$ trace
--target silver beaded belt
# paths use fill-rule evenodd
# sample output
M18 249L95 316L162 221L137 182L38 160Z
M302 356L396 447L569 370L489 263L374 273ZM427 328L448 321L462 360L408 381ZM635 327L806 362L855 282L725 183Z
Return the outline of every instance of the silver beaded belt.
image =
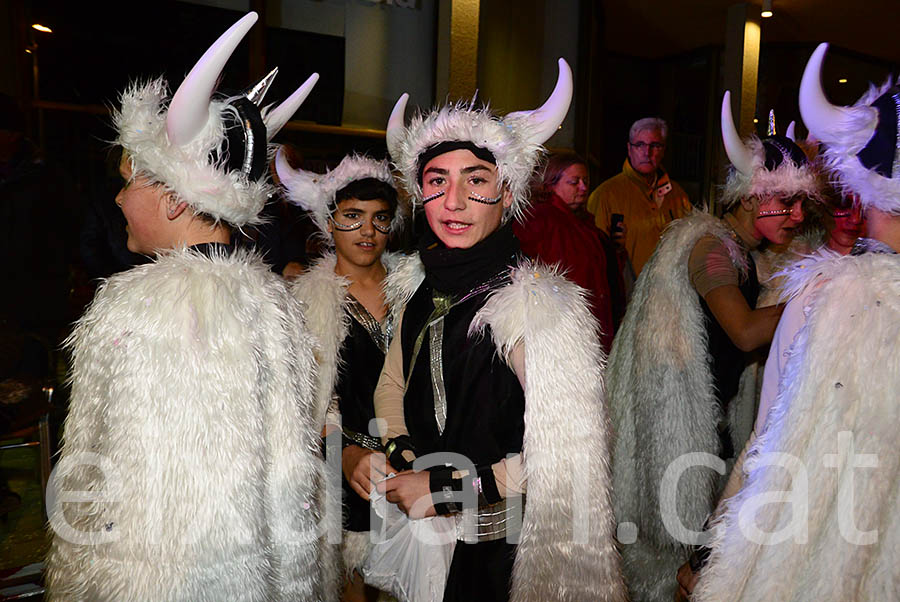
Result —
M473 543L491 541L502 539L508 535L518 537L521 527L525 499L524 495L520 497L504 499L494 504L480 506L475 510L465 510L457 515L457 540L468 543Z

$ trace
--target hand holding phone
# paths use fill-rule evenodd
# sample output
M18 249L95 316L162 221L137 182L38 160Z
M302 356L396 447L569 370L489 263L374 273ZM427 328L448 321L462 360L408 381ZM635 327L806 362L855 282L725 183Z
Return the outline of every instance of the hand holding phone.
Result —
M611 217L610 234L613 234L617 232L622 232L623 230L622 226L624 218L624 215L620 213L613 213Z
M615 244L620 248L624 248L626 227L624 223L624 215L619 213L615 213L611 215L610 232L610 237Z

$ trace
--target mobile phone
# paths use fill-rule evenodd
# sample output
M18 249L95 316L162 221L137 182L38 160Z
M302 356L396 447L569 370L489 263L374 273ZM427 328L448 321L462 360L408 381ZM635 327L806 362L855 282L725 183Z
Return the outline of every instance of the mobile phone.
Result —
M624 215L619 213L612 213L611 219L610 232L613 233L622 231L621 225L624 219Z

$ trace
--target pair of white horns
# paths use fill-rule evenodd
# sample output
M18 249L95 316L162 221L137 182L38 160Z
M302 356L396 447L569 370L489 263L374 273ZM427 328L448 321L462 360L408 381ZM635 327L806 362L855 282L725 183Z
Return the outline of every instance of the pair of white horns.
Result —
M250 12L239 20L217 39L197 62L174 94L168 110L166 125L169 142L180 147L187 144L205 127L209 117L209 104L222 70L238 45L258 19L257 12ZM267 131L267 141L272 139L302 104L318 80L318 74L314 73L287 99L267 114L264 119ZM261 101L276 72L274 70L247 94L257 104Z
M558 61L558 78L554 89L545 103L537 109L510 113L503 120L518 119L523 118L531 122L530 134L525 142L537 144L543 144L555 133L563 121L569 109L573 93L573 77L571 68L565 60L561 58ZM399 157L400 145L405 127L405 114L409 95L405 92L399 98L393 109L388 122L386 134L386 141L389 153L395 160Z
M737 171L749 177L753 172L753 154L743 141L735 126L731 108L731 91L726 91L723 97L721 109L721 125L722 137L728 158ZM795 128L796 124L793 120L789 125L785 134L790 140L795 141Z

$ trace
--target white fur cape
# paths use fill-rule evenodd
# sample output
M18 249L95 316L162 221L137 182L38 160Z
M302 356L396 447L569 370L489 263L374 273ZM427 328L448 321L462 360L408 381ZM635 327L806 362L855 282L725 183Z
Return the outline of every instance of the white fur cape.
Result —
M716 427L721 414L714 393L704 316L696 291L690 283L688 260L696 241L710 233L723 241L737 269L746 272L743 254L720 220L708 214L696 211L670 224L638 280L624 320L613 342L607 375L612 426L616 438L613 459L613 493L616 518L620 523L631 522L638 527L636 542L623 542L622 551L625 578L633 600L673 600L676 570L688 557L688 548L674 540L663 523L660 502L660 483L671 462L687 452L703 452L717 456L720 443ZM693 468L683 473L677 488L678 514L685 527L699 532L713 507L721 478L709 468ZM736 449L741 449L744 442L736 442Z
M330 599L323 581L336 577L329 553L314 533L320 519L322 466L312 414L315 372L312 337L307 332L300 305L257 256L244 251L207 257L191 250L175 250L150 264L116 275L104 283L67 342L73 354L71 405L64 430L64 446L51 483L59 503L49 509L53 541L47 562L47 587L50 600L268 601ZM65 502L62 492L86 492L99 498L86 503Z
M494 292L476 315L469 329L470 336L481 336L489 332L499 353L509 364L511 351L521 343L525 351L525 433L523 453L528 492L524 510L523 528L513 570L511 601L622 601L626 598L614 542L614 524L609 489L610 485L609 464L610 437L604 397L603 375L605 364L595 322L585 300L585 291L561 276L557 270L525 261L511 270L511 283ZM424 272L417 254L401 262L385 286L395 309L405 304L421 283Z
M351 318L346 310L349 280L335 273L336 257L334 253L328 252L312 264L309 269L298 277L291 287L291 292L305 307L305 315L310 332L317 340L319 344L316 350L316 361L319 368L316 390L316 407L315 411L316 423L320 429L324 425L327 411L338 376L340 365L340 348L348 332ZM384 252L381 260L389 275L400 259L396 253Z
M315 423L320 430L330 417L326 416L341 366L340 361L340 351L349 329L351 319L346 309L349 280L335 273L336 257L333 253L327 253L296 279L291 288L292 294L305 305L305 314L310 331L319 343L316 350L316 361L319 367L316 389ZM361 533L344 530L341 544L344 569L348 574L361 567L367 558L370 545L368 532ZM389 274L398 261L397 254L385 252L381 260Z
M807 321L794 340L767 428L750 450L745 467L746 479L740 492L726 503L725 512L716 523L716 538L708 564L695 591L694 600L790 600L794 601L897 600L900 595L900 460L897 450L897 434L900 427L900 355L896 352L900 334L900 258L896 255L869 254L860 256L809 258L790 275L789 291L793 296L809 288ZM798 470L794 478L783 468L771 465L777 453L786 454ZM878 533L869 544L857 545L845 536L853 530ZM794 492L793 503L772 503L754 507L765 499L784 499L782 492ZM754 542L750 525L754 525L764 534ZM786 528L786 541L768 534ZM852 453L841 438L852 439ZM851 453L857 454L854 468Z

